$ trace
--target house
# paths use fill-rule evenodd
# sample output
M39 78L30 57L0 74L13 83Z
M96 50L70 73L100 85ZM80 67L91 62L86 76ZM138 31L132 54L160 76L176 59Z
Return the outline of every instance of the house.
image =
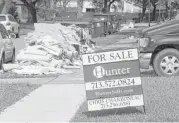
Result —
M142 4L141 3L137 3L133 0L123 0L123 12L132 13L141 13L142 11Z
M111 5L110 12L121 12L134 13L138 12L138 13L142 11L142 5L138 3L136 5L134 1L135 0L123 0L119 1L116 1ZM93 0L89 1L91 0L84 0L83 5L83 10L84 14L86 12L94 12L94 7L92 1ZM77 7L77 0L71 0L67 6L68 7Z
M94 10L94 7L92 3L92 0L91 1L89 0L84 0L83 3L83 8L82 12L90 12ZM76 7L77 8L78 7L77 0L71 0L67 5L66 7L68 8L72 8ZM60 6L60 3L62 6L62 2L61 4L60 2L56 4L59 6Z

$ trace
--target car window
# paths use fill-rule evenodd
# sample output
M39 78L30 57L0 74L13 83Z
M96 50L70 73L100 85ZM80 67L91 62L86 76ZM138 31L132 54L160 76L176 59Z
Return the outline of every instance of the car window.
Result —
M6 21L6 17L4 16L0 16L0 21Z
M17 22L16 21L13 16L8 16L9 20L13 22Z
M1 36L3 39L7 39L9 35L7 31L4 26L0 24L0 32Z

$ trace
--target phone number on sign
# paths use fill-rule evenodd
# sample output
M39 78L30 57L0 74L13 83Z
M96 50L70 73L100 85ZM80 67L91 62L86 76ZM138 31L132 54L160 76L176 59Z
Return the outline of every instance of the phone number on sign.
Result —
M128 78L126 79L111 80L110 80L95 82L87 83L86 85L86 89L89 90L101 89L105 88L120 87L128 86L139 85L141 84L140 78Z
M125 107L130 106L130 101L124 101L126 102L114 103L101 104L101 109L115 108L118 107Z

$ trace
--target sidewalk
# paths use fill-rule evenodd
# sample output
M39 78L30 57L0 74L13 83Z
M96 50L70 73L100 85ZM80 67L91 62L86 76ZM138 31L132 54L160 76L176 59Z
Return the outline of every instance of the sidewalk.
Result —
M44 85L28 95L21 100L6 109L0 116L0 122L69 122L70 120L75 114L79 107L85 100L85 88L83 82L82 76L80 75L76 75L72 77L72 75L68 75L70 76L62 76L64 77L59 76L58 78L53 81L49 83ZM69 80L67 84L65 81L65 80ZM70 78L68 77L71 76Z

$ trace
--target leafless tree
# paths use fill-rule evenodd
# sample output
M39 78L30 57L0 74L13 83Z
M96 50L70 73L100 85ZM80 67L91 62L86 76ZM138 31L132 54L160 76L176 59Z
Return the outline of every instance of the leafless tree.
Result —
M41 1L39 0L21 0L27 8L32 16L32 19L33 23L37 23L37 17L36 4L38 1Z

